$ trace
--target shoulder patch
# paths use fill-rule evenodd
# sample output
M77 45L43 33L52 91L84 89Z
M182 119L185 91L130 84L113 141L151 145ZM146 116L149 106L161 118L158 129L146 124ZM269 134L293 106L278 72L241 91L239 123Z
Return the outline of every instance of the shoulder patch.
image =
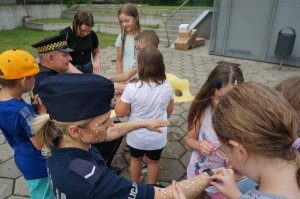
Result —
M102 173L102 172L97 166L90 162L82 159L77 158L73 160L69 166L70 171L71 170L86 180L89 184L94 185L99 178L101 177Z

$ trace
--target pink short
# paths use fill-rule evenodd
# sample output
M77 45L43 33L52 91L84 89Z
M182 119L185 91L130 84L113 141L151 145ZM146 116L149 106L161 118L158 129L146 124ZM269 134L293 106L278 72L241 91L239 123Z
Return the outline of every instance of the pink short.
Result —
M216 193L210 192L206 192L209 197L209 198L214 199L228 199L220 192L214 192Z

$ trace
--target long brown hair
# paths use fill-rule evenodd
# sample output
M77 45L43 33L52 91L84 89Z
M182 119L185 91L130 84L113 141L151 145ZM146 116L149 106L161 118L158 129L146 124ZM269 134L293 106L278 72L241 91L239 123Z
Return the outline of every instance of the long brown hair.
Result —
M138 61L138 72L139 80L141 80L143 85L143 81L147 82L151 81L156 83L157 84L161 84L165 79L166 81L165 67L163 59L163 55L161 53L157 48L153 46L149 46L142 49L141 50L138 54L137 63Z
M72 24L72 28L73 32L77 35L78 32L80 32L80 26L83 25L89 26L92 27L94 26L94 22L93 15L88 11L78 11L74 16Z
M241 69L239 68L239 64L232 63L228 62L219 62L218 64L212 71L209 75L206 81L203 85L193 101L189 110L188 117L188 130L189 130L194 126L199 119L202 113L209 104L211 102L209 97L213 95L216 88L216 84L218 81L221 85L232 84L238 84L244 82L244 78Z
M294 161L297 163L298 169L296 176L297 178L298 186L300 186L300 149L293 149L291 146L298 137L299 124L296 113L286 99L277 91L273 88L258 83L248 82L239 85L230 90L220 101L212 117L212 124L221 143L226 143L230 140L234 140L244 146L246 150L268 158L279 158L288 161Z
M125 14L125 15L133 17L135 20L136 21L134 29L134 34L136 34L140 33L141 28L139 19L139 15L138 10L134 4L130 3L126 3L121 6L118 11L118 19L121 14ZM124 47L127 34L127 33L123 28L120 22L121 33L122 49L122 58L124 54Z

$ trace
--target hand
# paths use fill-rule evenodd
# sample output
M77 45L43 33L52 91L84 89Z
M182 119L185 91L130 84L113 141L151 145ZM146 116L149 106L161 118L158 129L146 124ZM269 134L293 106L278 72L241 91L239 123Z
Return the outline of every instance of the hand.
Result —
M210 156L213 151L214 147L211 143L205 140L201 141L203 142L199 142L199 146L198 151L199 149L200 154L202 154L206 156Z
M95 62L94 61L93 68L93 73L96 74L100 74L101 70L101 66L103 62L101 58L99 61Z
M161 131L160 127L161 128L169 125L169 122L166 120L156 119L151 120L145 121L146 127L144 127L151 131L161 132Z
M213 186L221 192L228 198L239 198L242 194L238 188L235 181L235 177L234 173L232 169L225 169L223 166L222 168L216 169L213 171L217 174L215 175L210 177L210 179L215 180L216 180L222 183L222 184L212 181L211 184Z
M38 95L36 95L31 99L33 99L32 104L36 109L38 114L40 115L41 114L47 114L47 110L45 106L43 104L41 100Z
M179 183L177 183L174 179L172 182L171 192L172 190L172 195L174 199L186 199L185 195L183 193Z

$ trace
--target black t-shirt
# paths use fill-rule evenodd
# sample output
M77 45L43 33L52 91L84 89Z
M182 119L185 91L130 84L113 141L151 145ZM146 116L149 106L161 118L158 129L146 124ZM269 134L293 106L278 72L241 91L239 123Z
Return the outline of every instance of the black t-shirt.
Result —
M78 148L62 148L51 147L52 155L47 160L47 165L53 192L56 198L77 199L87 199L91 198L100 199L154 199L154 190L153 186L134 182L126 179L115 174L115 172L107 168L104 161L98 151L92 147L88 152Z
M80 37L75 35L72 30L71 27L67 27L60 32L60 34L67 34L67 40L68 46L74 50L73 52L69 52L73 60L70 62L74 65L77 65L86 64L92 60L91 54L93 49L99 48L98 47L98 41L97 34L92 30L90 34L84 37Z

